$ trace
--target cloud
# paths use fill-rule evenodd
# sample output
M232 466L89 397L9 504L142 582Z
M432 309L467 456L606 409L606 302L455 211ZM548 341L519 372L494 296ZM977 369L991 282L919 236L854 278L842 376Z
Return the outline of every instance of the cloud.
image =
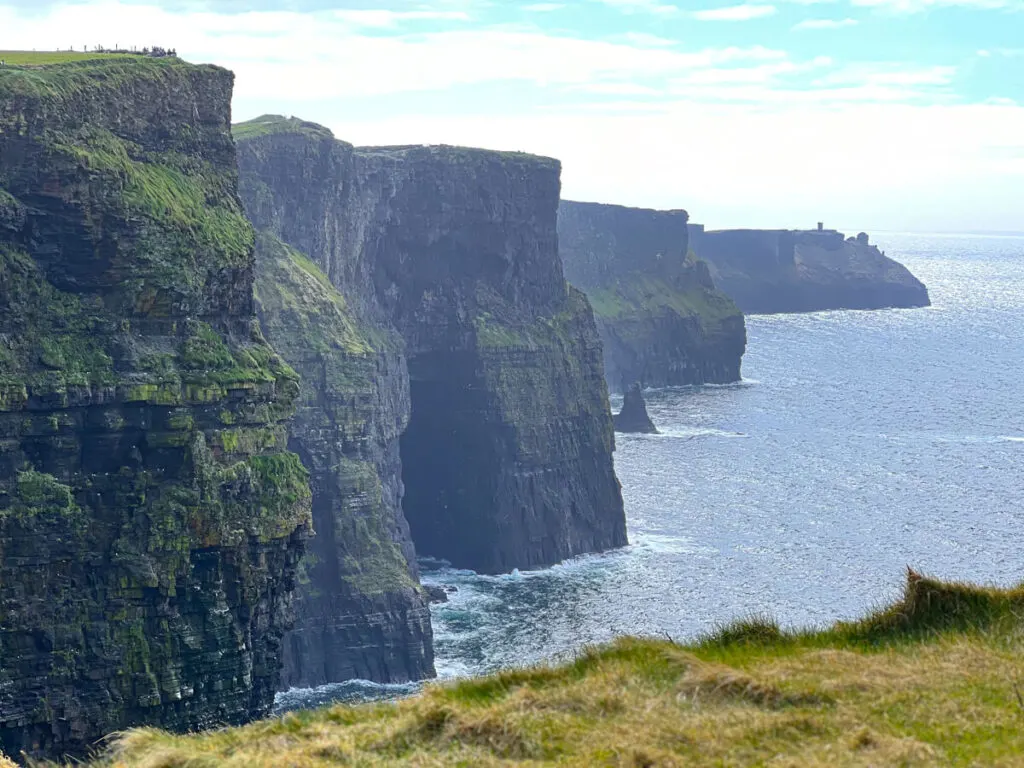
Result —
M911 87L922 86L945 86L951 84L957 73L957 68L952 66L938 66L922 67L903 65L896 63L884 63L851 65L814 80L812 84L816 86L839 86L858 85Z
M660 36L639 32L628 32L622 35L622 40L639 47L653 47L657 48L666 47L672 47L678 45L678 41L665 38Z
M522 6L522 10L529 12L544 13L557 11L565 8L566 6L560 3L536 3Z
M943 8L959 8L979 10L1024 10L1024 4L1019 0L850 0L851 4L855 6L873 8L883 11L901 14L910 14Z
M331 16L341 21L349 23L355 26L385 28L395 27L403 23L419 21L470 21L470 15L464 11L442 11L438 10L404 11L377 9L339 9L331 11Z
M0 0L0 27L6 40L41 49L78 42L144 44L138 30L154 33L193 61L214 61L236 71L235 117L243 120L266 112L289 113L330 126L340 137L359 143L456 143L533 152L562 158L566 196L657 207L689 208L698 220L716 226L786 226L825 219L862 227L1024 229L1024 109L1011 91L986 104L965 104L955 89L962 74L954 67L892 62L850 63L825 57L804 57L765 45L695 47L635 30L609 40L586 39L581 34L487 26L484 0L390 2L387 15L342 13L386 4L331 0L318 12L212 10L206 7L173 13L166 3L80 2L22 13ZM1005 55L993 45L991 57Z
M660 0L591 0L616 9L626 14L643 13L649 13L663 16L672 15L678 13L679 9L676 5L665 3Z
M855 26L859 24L858 20L851 18L843 19L807 19L800 22L793 27L794 30L829 30L845 28Z
M778 10L774 5L752 4L744 4L735 6L694 11L692 15L695 19L703 21L744 21L767 17L775 14Z

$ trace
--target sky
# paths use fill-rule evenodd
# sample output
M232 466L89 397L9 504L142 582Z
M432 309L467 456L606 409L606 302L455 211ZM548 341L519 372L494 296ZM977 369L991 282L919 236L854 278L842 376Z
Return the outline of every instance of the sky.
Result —
M531 152L561 159L565 198L656 208L684 208L708 228L834 226L853 231L1024 231L1024 0L249 0L0 0L0 49L47 49L90 46L164 45L190 61L218 63L237 73L233 118L240 121L268 113L296 116L331 127L337 137L357 144L446 143Z

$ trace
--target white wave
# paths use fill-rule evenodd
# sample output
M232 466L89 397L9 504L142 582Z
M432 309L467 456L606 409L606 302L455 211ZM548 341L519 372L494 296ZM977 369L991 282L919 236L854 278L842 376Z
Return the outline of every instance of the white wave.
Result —
M709 428L677 426L663 428L659 427L659 434L643 435L631 435L630 437L641 439L663 439L667 438L674 439L713 438L738 439L745 439L751 437L746 433Z

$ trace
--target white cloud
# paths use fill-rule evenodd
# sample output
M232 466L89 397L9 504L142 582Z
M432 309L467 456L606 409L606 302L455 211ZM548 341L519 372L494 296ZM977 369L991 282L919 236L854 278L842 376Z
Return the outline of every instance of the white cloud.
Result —
M621 11L628 14L637 13L648 13L665 16L675 14L679 12L679 8L675 5L663 2L660 0L593 0Z
M678 45L678 41L665 38L660 36L639 32L628 32L621 36L625 42L641 47L653 47L657 48L666 47L672 47Z
M522 6L522 10L529 12L544 13L557 11L565 8L565 5L560 3L536 3Z
M951 8L955 7L979 10L1024 10L1024 4L1019 0L850 0L853 6L873 8L894 13L909 14L942 8Z
M365 10L361 9L339 9L331 11L331 15L338 20L357 26L383 28L390 28L406 22L430 20L435 21L469 21L470 15L464 11L441 11L437 10L403 11L380 9Z
M955 103L956 68L885 63L852 67L825 57L804 60L765 46L690 49L640 38L600 41L542 32L479 28L462 20L439 31L429 19L396 19L385 36L364 17L286 12L223 14L208 12L173 13L161 7L102 2L68 5L23 16L0 4L0 37L24 47L41 49L77 41L139 43L154 31L193 61L215 61L237 71L235 115L243 120L264 112L290 113L331 126L340 137L359 143L453 143L530 151L563 159L566 196L637 205L690 208L696 219L714 226L787 226L826 218L865 228L1024 229L1024 107L1005 99L977 105ZM473 13L473 4L445 5L444 11Z
M812 81L814 86L844 86L857 85L906 87L929 86L941 86L950 85L957 73L956 67L948 66L915 67L897 64L879 64L865 65L861 64L848 66Z
M767 17L775 14L778 10L774 5L756 4L744 4L742 5L694 11L692 15L695 19L703 21L744 21Z
M807 19L800 22L793 27L794 30L829 30L845 28L855 26L859 24L858 20L851 18L843 19Z

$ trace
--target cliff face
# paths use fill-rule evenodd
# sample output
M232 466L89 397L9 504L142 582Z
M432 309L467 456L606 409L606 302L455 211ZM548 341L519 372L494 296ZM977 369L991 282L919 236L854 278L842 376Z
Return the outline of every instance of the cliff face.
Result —
M400 343L385 330L367 331L357 322L344 299L319 268L306 257L267 233L257 239L257 305L262 327L269 340L302 376L300 403L291 431L290 444L311 472L316 535L303 562L297 627L286 639L283 686L312 686L351 678L402 682L434 676L431 626L428 605L419 589L414 550L401 506L399 435L406 427L410 408L408 377Z
M585 291L593 306L604 349L604 371L610 389L625 392L633 382L652 387L728 382L739 381L742 356L747 345L744 318L733 302L717 289L706 265L689 255L688 214L684 211L657 211L599 204L562 201L559 211L558 230L561 253L568 281Z
M264 341L252 313L253 237L237 196L235 158L229 131L232 76L227 71L177 62L110 59L36 69L0 68L0 659L0 746L10 754L55 755L80 752L103 735L132 725L150 724L181 731L246 720L269 711L277 684L282 637L290 620L290 593L310 518L308 477L297 456L286 451L286 424L298 389L297 376Z
M331 138L325 130L296 121L267 118L242 127L241 163L247 207L255 222L317 261L363 322L395 329L405 343L410 378L412 414L401 444L406 513L418 550L485 573L542 566L579 553L616 547L626 542L621 496L612 465L613 436L609 406L600 368L600 345L585 297L566 286L557 252L556 215L560 184L558 162L529 156L445 147L357 149Z
M842 233L830 230L814 231L735 230L707 232L695 224L691 233L696 254L710 263L716 283L737 302L744 312L758 314L846 309L869 309L928 306L930 302L926 287L902 265L887 257L862 233L855 238L845 238Z

